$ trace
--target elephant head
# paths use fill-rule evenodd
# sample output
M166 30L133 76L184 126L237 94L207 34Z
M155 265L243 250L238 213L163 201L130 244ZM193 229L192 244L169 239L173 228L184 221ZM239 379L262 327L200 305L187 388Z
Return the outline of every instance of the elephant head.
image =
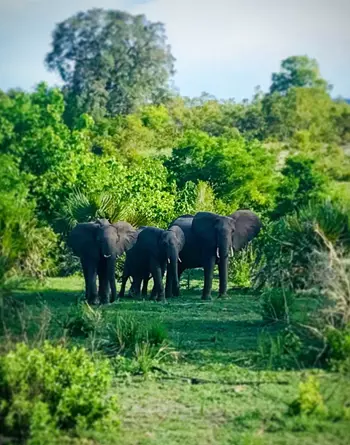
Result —
M194 216L192 224L192 230L197 239L201 242L203 242L203 249L210 251L215 253L217 258L227 258L232 249L232 241L235 228L234 220L230 217L222 216L209 212L199 212Z
M254 213L248 210L239 210L229 215L233 220L235 225L235 229L233 233L232 243L234 251L239 251L244 247L254 238L258 235L262 227L262 223L258 216Z
M132 247L137 238L136 231L129 223L121 221L111 225L107 219L99 219L95 222L77 224L70 234L68 240L68 244L76 255L80 257L87 256L93 258L97 258L101 255L105 258L110 258L115 259L126 251Z
M162 234L160 242L161 244L161 251L164 252L167 260L167 268L166 291L166 296L169 297L174 293L174 295L179 295L178 263L178 261L181 261L179 255L185 244L185 236L182 230L179 226L173 226L166 230Z

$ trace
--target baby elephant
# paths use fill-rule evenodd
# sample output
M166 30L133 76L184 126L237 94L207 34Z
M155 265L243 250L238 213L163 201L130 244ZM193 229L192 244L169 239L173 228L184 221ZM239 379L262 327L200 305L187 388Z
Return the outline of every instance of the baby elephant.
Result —
M171 289L164 291L163 278L166 267L168 277L167 282L172 283L174 289L179 289L178 270L178 264L179 254L184 246L185 238L182 230L179 226L175 226L168 230L165 230L154 227L146 227L141 230L139 234L136 242L132 249L127 252L122 281L122 285L119 297L124 297L126 280L131 276L133 280L132 290L136 298L140 298L140 292L141 282L144 281L143 296L147 293L147 284L150 274L154 281L154 285L151 297L160 301L164 301L166 296L171 296Z

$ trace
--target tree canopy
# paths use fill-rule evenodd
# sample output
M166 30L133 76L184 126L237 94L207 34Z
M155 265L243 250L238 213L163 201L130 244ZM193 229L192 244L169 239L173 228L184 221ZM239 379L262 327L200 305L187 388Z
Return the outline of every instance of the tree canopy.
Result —
M169 80L174 72L174 58L167 43L163 24L150 22L144 15L134 16L124 12L112 10L93 9L86 12L81 12L58 24L53 34L52 49L46 58L47 66L58 73L64 82L68 106L67 112L71 120L84 111L98 117L109 115L129 113L139 105L149 102L157 102L169 92Z
M321 77L319 67L317 61L304 55L305 56L292 56L285 59L281 62L281 68L280 72L272 74L272 83L270 88L270 92L286 93L291 87L306 87L327 89L328 86L326 81Z

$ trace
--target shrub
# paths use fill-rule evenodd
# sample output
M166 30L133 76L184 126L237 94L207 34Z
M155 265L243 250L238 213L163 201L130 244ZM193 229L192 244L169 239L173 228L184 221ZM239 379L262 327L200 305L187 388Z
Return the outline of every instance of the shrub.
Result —
M283 287L296 290L308 288L309 282L310 270L313 266L315 250L320 251L327 251L324 239L331 241L334 246L350 247L350 227L347 212L337 204L327 201L322 203L310 203L305 207L296 212L270 224L264 234L259 240L261 252L264 258L264 265L257 275L257 284L273 287ZM320 232L324 233L324 238L320 237Z
M350 324L346 328L342 329L337 329L333 327L328 327L326 330L326 341L328 345L328 359L334 364L336 368L342 368L343 370L347 369L350 370Z
M273 289L268 289L264 290L261 296L261 301L260 305L263 318L267 321L274 321L283 320L285 321L289 319L289 313L292 306L295 298L294 294L290 291L284 289L277 288Z
M256 264L256 253L252 245L250 243L246 248L238 252L230 259L228 272L230 280L233 286L240 287L251 287L252 283L252 277L255 270Z
M134 352L137 345L144 343L148 343L152 346L159 346L165 343L168 337L168 334L164 326L158 321L154 321L149 323L138 320L132 316L118 316L114 322L109 324L107 331L107 337L103 343L104 348L108 354L113 355L123 353L129 354Z
M53 267L52 251L56 243L56 236L50 228L41 226L35 215L35 203L29 197L29 192L26 175L20 173L16 164L10 156L1 154L0 159L0 297L3 289L9 289L9 279L14 275L24 275L37 278L43 278L51 272Z
M0 416L1 431L7 436L22 441L27 439L29 444L39 444L54 443L55 437L60 444L59 435L79 435L84 431L94 430L99 431L106 431L114 428L118 425L117 416L117 405L115 397L108 396L112 380L112 371L107 360L93 360L84 349L75 348L71 350L45 343L42 349L30 349L26 344L18 344L15 350L8 353L0 359L0 393L1 397Z
M297 398L290 404L289 409L289 413L292 415L304 415L308 416L313 415L323 416L327 414L327 409L325 405L324 401L319 389L319 382L313 376L309 376L306 381L299 384L299 393Z
M143 342L135 345L135 349L133 353L129 358L122 355L118 355L111 359L112 364L117 375L146 375L155 370L162 363L178 359L178 353L172 348L166 344L159 346L152 345L148 342Z
M73 306L67 314L66 318L63 322L63 328L67 330L69 335L74 336L80 336L87 337L91 333L97 330L101 324L102 318L102 312L98 309L93 309L88 303L84 302L76 306Z
M300 366L299 362L299 358L303 345L300 337L289 326L276 336L273 336L267 333L261 334L258 339L258 358L260 363L269 369L281 369L279 368L288 369Z

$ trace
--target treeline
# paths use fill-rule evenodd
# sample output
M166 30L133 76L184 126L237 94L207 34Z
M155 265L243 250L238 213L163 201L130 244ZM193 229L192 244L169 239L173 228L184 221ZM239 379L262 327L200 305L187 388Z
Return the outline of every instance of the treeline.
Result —
M270 92L257 91L252 99L241 103L219 100L207 94L197 98L183 98L168 87L174 68L174 59L167 44L163 25L150 23L144 16L135 17L116 11L93 10L76 16L58 25L54 33L52 50L46 59L50 68L58 71L66 85L60 90L40 82L33 93L16 90L0 93L0 224L2 276L14 269L40 275L62 268L63 236L76 222L102 217L165 227L177 215L206 209L227 215L239 208L249 208L267 220L276 219L302 207L310 201L329 197L347 203L350 179L350 160L346 152L350 139L350 105L344 100L333 100L331 88L321 76L316 61L305 56L290 57L282 62L280 72L272 74Z

